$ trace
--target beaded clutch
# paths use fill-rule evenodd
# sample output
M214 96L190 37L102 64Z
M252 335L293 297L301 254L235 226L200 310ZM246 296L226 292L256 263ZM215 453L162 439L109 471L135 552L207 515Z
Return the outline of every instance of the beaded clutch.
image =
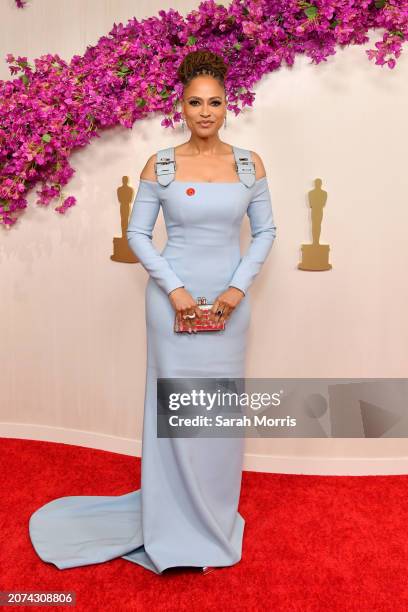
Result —
M195 321L194 330L198 332L201 331L219 331L225 329L225 321L218 323L214 323L210 320L209 316L209 312L214 304L207 302L205 297L198 297L196 301L202 313L201 319L197 317L193 320ZM174 330L176 332L189 332L189 327L185 325L183 319L180 325L178 323L177 316L175 317Z

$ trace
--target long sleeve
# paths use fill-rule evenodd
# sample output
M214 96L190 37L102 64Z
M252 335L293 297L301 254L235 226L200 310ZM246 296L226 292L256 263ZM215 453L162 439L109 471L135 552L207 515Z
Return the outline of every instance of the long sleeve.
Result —
M154 181L149 181L144 179L140 179L138 190L134 202L127 229L127 237L128 243L131 249L138 258L145 269L163 290L168 294L175 288L184 286L184 284L176 274L168 262L158 251L155 247L152 242L153 229L160 210L160 201L158 193L158 184Z
M252 239L247 251L240 261L228 285L236 287L246 293L256 276L260 270L270 251L276 235L276 228L274 221L270 194L266 175L258 180L255 185L253 197L248 205L247 212L250 222Z

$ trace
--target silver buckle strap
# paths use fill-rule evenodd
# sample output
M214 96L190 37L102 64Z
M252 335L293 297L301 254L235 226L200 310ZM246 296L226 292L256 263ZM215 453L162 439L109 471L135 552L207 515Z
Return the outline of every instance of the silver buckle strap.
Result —
M163 186L169 185L174 179L176 167L174 156L174 148L161 149L157 152L156 159L154 166L158 182Z

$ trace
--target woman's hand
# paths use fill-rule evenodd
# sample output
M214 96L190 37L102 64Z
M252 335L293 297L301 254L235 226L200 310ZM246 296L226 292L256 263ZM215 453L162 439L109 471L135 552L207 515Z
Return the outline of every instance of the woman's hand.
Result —
M245 294L239 289L231 286L225 291L217 297L210 312L211 319L217 324L227 320L236 307L243 298ZM221 310L221 315L216 313Z
M179 325L182 324L188 327L189 333L194 332L196 333L195 326L198 317L202 317L202 312L197 303L188 291L183 287L178 287L169 293L169 299L176 313L176 319ZM184 318L184 316L190 314L195 314L195 318Z

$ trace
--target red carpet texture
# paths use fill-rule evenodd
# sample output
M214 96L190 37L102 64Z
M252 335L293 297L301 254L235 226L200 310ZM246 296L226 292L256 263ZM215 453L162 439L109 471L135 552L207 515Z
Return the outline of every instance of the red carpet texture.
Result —
M219 569L203 576L193 570L172 568L160 576L121 558L104 563L62 570L38 558L29 540L28 523L30 515L41 505L57 497L69 495L120 495L140 488L140 459L70 445L2 438L0 442L2 463L0 591L75 591L77 600L76 608L26 606L17 608L30 610L121 611L223 611L229 608L235 611L270 610L277 612L300 611L363 612L408 610L407 568L408 564L408 476L310 476L243 472L240 512L246 520L242 560L233 567Z

